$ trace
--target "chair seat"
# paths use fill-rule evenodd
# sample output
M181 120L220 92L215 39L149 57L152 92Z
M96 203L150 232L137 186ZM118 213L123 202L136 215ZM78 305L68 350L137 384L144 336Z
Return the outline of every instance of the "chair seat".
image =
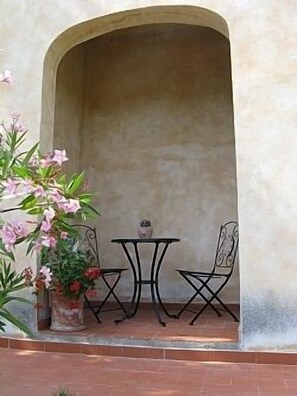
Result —
M101 274L105 275L118 274L128 270L128 268L100 268Z
M211 272L202 272L198 271L180 270L175 270L178 272L181 274L182 274L194 277L199 277L201 278L206 277L219 278L222 276L229 276L225 274L215 274Z

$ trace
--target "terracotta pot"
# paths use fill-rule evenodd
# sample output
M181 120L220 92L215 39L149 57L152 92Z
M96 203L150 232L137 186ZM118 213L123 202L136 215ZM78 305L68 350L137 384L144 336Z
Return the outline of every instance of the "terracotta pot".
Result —
M85 329L84 320L84 300L82 294L78 300L66 297L61 293L56 292L52 292L51 297L51 323L50 330L62 332L71 332L80 331Z

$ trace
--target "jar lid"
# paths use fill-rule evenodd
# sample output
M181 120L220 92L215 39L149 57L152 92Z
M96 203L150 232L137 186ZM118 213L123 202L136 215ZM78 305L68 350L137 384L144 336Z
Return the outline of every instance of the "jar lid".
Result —
M151 221L149 220L141 220L140 222L140 226L143 227L151 227Z

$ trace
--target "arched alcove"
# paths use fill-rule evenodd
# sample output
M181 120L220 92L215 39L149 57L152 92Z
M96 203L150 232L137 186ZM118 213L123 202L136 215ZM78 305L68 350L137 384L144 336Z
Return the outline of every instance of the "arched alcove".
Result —
M95 223L99 230L102 263L115 263L126 266L121 250L109 243L113 237L136 236L138 222L143 218L149 218L153 223L155 236L172 236L181 238L181 242L170 250L161 274L163 301L176 303L186 299L187 289L174 270L177 266L194 269L198 264L205 269L212 265L219 225L229 220L237 220L237 192L230 49L227 26L222 18L208 10L192 7L149 7L141 12L136 10L95 19L73 27L61 35L51 46L45 60L41 145L66 148L70 160L69 171L86 170L92 189L99 193L95 203L102 215ZM228 303L239 303L239 273L238 268L224 296ZM120 295L123 300L128 300L131 293L131 278L121 282ZM143 294L144 300L149 300L149 290Z
M42 91L42 105L41 124L42 136L40 136L41 146L47 149L53 146L54 115L55 97L55 89L57 68L64 55L70 50L77 45L110 32L135 26L140 26L149 24L170 23L184 24L209 27L217 31L228 38L229 34L227 23L221 16L209 9L201 7L180 5L170 6L149 6L144 8L128 9L124 11L93 18L69 27L68 29L55 38L53 42L49 43L49 47L44 60L44 67Z

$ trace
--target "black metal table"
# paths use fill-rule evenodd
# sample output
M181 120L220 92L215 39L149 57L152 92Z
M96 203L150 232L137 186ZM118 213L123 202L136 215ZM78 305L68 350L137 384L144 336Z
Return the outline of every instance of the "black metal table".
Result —
M126 312L121 319L115 321L117 324L125 320L133 317L136 313L138 309L141 297L142 285L150 285L153 309L159 322L162 326L166 326L166 324L161 318L159 308L160 306L165 314L170 317L176 317L173 315L169 314L162 301L159 290L159 272L167 250L170 244L181 241L177 238L158 238L144 239L123 238L119 239L113 239L111 242L117 243L121 245L132 270L134 281L134 288L131 302ZM153 244L154 246L150 270L150 279L143 279L142 274L142 268L141 259L138 247L141 244ZM134 250L134 256L130 253Z

